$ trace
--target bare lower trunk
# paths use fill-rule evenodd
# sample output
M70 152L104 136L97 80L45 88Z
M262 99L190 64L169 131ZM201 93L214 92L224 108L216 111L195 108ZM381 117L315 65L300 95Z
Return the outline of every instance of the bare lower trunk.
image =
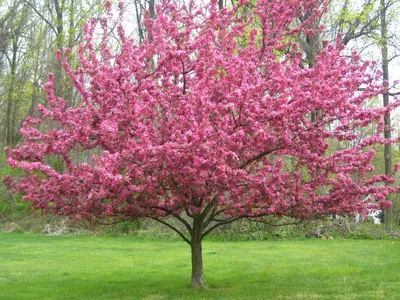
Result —
M192 269L191 286L196 289L202 287L204 283L203 271L202 252L202 248L201 241L199 242L195 242L195 244L192 240L191 250L192 256Z
M201 237L203 229L203 220L199 219L194 219L193 223L192 240L191 238L192 269L191 284L192 288L196 289L202 287L204 284L203 268L202 253L202 241Z

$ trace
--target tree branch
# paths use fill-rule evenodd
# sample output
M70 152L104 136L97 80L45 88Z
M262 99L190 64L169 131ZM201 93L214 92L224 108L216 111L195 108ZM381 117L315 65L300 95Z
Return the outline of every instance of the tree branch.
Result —
M252 158L248 160L240 166L241 169L245 168L247 166L255 161L256 161L265 156L272 153L273 152L279 150L284 149L283 145L282 147L277 147L263 152Z
M154 220L155 220L168 227L175 231L184 241L190 245L191 245L190 241L189 239L185 237L186 236L175 227L168 223L160 219L155 217L150 217Z
M205 218L209 211L215 207L216 202L216 198L214 195L214 197L210 203L206 205L206 206L201 214L202 218Z
M151 208L157 209L161 210L165 212L169 215L171 215L181 222L186 228L191 235L192 233L192 229L189 223L183 218L179 215L172 212L174 211L170 210L169 210L165 208L156 206L152 206Z
M225 210L226 209L221 209L217 210L216 207L214 207L212 212L207 220L205 220L204 224L204 228L205 228L213 221L216 216L224 212Z
M203 233L201 239L203 239L211 232L215 229L223 225L225 225L231 223L240 219L244 218L244 216L239 216L241 217L232 218L221 221L220 221L216 224L211 227L206 231ZM214 221L216 220L211 220Z
M186 93L187 84L186 79L185 65L183 60L181 57L180 60L182 64L182 69L183 83L183 87L182 94L185 95Z
M24 0L25 3L32 8L39 17L50 27L53 32L57 35L59 34L52 24L37 10L37 8L28 1L26 0Z
M189 211L186 206L185 211L186 213L189 217L194 218L194 215L191 213Z

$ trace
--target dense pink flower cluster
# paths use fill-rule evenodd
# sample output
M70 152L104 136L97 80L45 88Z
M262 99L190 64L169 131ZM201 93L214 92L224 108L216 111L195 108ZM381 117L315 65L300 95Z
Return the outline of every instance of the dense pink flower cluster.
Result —
M10 166L25 169L26 175L17 181L6 180L8 185L25 193L24 198L43 211L89 219L129 219L141 217L176 215L183 211L193 215L211 207L222 217L260 216L270 214L307 218L333 214L367 213L368 209L388 206L387 195L399 191L398 187L386 186L394 180L383 175L370 177L374 152L370 146L379 143L394 143L376 136L365 138L357 144L359 129L381 121L387 109L365 107L365 101L384 92L382 84L372 71L373 63L361 61L357 52L348 57L340 55L343 48L340 40L335 44L325 43L312 68L301 68L302 52L296 41L299 34L315 34L310 25L324 13L317 8L319 1L307 0L259 1L255 8L243 1L238 9L217 11L215 0L206 12L202 9L188 10L166 2L157 9L158 18L144 20L150 37L139 46L125 34L119 23L117 31L121 45L117 53L110 48L108 41L109 26L114 25L108 3L108 18L89 22L84 28L85 42L79 49L80 67L75 69L59 54L63 67L81 96L83 105L67 108L64 100L54 95L53 74L49 75L45 89L49 107L39 107L41 119L27 119L23 125L24 144L7 151ZM87 151L99 150L90 163L75 163L71 157L77 148ZM66 170L58 171L45 162L48 155L59 155L64 161ZM36 128L45 120L52 120L60 125L44 134ZM103 27L104 35L98 48L93 41L95 30ZM348 140L348 148L332 152L330 144ZM308 20L297 26L295 20L303 13L313 11Z

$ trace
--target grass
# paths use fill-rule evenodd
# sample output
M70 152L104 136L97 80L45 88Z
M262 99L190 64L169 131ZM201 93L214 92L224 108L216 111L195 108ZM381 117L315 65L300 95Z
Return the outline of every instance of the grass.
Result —
M152 300L175 299L399 299L400 291L400 241L380 240L373 241L337 240L274 241L270 242L205 242L203 247L205 276L207 288L197 291L192 290L189 285L190 275L190 258L189 247L183 242L126 238L70 236L58 237L0 233L0 299L139 299Z

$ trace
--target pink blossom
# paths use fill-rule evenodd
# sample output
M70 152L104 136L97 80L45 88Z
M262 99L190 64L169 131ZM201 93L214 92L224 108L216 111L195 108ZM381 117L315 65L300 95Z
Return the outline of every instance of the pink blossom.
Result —
M340 37L335 45L325 42L312 68L300 68L302 53L296 41L299 34L317 34L322 28L310 30L310 25L326 11L326 7L319 7L320 1L300 0L260 1L253 7L248 5L246 16L227 9L219 11L215 0L207 11L196 9L190 12L170 1L157 8L158 18L152 19L148 16L144 23L151 38L138 45L126 35L121 23L112 19L110 1L106 2L107 13L106 19L88 21L84 27L85 42L79 48L79 66L76 70L68 63L68 56L59 55L62 66L82 100L81 106L67 108L65 100L54 96L54 75L50 72L45 88L48 106L38 106L41 117L37 119L28 118L23 124L24 143L6 152L10 166L24 169L27 173L20 179L5 178L6 186L25 193L24 199L43 211L89 219L129 219L141 217L164 217L185 212L189 215L201 215L211 209L220 220L271 215L310 218L333 214L365 213L372 207L390 205L386 198L400 189L389 185L394 179L384 175L370 176L375 153L367 148L376 144L394 144L396 139L385 140L377 135L362 139L357 130L378 123L378 133L384 130L382 121L387 109L365 107L365 101L384 93L381 77L373 73L373 63L363 62L356 51L349 57L342 55L343 47ZM94 151L98 154L88 163L78 162L72 156L78 151ZM121 45L118 51L114 51L107 39L115 23ZM56 156L63 160L65 167L62 171L55 170L46 162L48 156ZM354 146L332 152L329 141L345 141ZM48 120L58 123L57 129L41 132L37 126ZM101 24L104 31L101 43L97 46L92 35ZM304 10L312 12L308 20L297 27L295 21ZM400 106L397 99L387 110ZM240 1L239 7L250 2ZM309 117L316 112L314 121Z

